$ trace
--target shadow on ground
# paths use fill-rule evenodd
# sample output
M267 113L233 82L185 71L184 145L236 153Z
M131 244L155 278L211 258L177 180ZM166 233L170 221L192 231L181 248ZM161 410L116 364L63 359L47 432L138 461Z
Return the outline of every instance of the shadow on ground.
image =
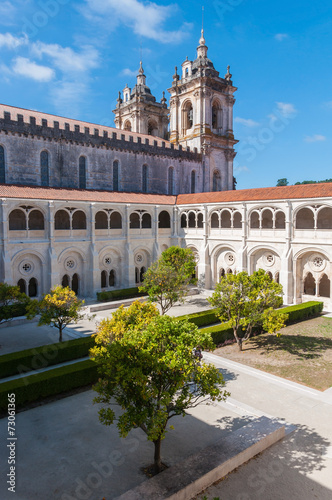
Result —
M251 347L246 346L246 350L252 350L260 348L265 350L267 353L279 351L285 351L294 356L296 356L297 360L315 359L321 357L325 351L332 349L332 340L324 337L319 337L295 335L290 335L278 337L271 335L263 337L259 336L252 338L250 343Z

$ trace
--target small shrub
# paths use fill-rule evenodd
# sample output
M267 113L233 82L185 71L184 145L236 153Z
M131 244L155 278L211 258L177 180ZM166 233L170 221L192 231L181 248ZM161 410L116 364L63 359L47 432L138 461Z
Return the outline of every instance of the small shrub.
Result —
M216 309L209 310L182 316L178 317L178 319L184 319L192 323L193 323L199 327L207 326L213 324L218 323L219 321L218 317L216 315Z

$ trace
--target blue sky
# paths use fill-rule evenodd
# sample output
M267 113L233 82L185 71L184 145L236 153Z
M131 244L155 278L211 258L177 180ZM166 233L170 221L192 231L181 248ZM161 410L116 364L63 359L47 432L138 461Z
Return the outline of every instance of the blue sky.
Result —
M159 101L171 83L175 65L180 66L187 56L194 60L200 34L202 1L165 1L148 2L136 0L0 0L0 102L21 107L113 126L113 113L118 93L127 84L134 86L141 53L148 84ZM239 188L274 186L279 178L287 177L290 183L305 180L320 180L332 177L332 6L330 0L281 0L274 2L263 0L218 0L205 3L205 36L209 50L209 56L223 77L230 63L234 83L238 88L234 113L234 134L240 141L236 148L235 171Z

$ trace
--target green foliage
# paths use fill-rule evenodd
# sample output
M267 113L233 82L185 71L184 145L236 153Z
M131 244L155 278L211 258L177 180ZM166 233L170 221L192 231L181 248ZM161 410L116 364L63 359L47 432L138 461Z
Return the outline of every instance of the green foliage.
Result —
M282 308L280 312L287 315L289 317L285 322L287 325L291 323L305 320L318 315L322 312L323 306L322 302L311 301L306 303ZM218 345L229 339L234 338L233 329L229 321L222 324L202 329L204 330L200 330L210 334L213 341L214 345ZM262 329L259 325L253 328L253 333L260 333Z
M144 276L144 281L142 286L139 290L148 294L150 301L159 303L163 315L173 306L175 302L184 302L186 296L189 290L189 285L196 284L197 280L193 277L195 273L196 264L193 252L189 249L185 249L173 246L163 252L159 260L150 266Z
M83 357L88 356L90 349L94 346L94 341L92 337L87 337L54 344L46 345L39 347L3 355L0 358L0 378L3 378L54 365L64 362Z
M296 182L295 185L304 185L309 184L324 183L328 183L332 182L332 181L331 177L330 179L320 180L319 181L307 180L300 182Z
M59 330L59 341L62 342L62 332L65 327L72 322L76 322L85 317L85 315L78 312L84 303L85 302L78 299L74 291L68 287L56 286L51 290L49 294L45 295L41 301L35 300L31 302L27 309L27 316L29 320L37 314L41 315L37 326L47 325L51 325L55 327Z
M199 330L193 324L166 316L156 316L146 325L130 323L120 336L111 342L105 345L103 332L100 340L96 335L96 344L91 353L98 366L101 378L94 388L99 395L95 398L95 402L102 403L107 406L99 411L100 421L106 425L112 425L117 418L112 406L117 404L123 411L116 421L120 436L125 437L132 428L141 427L147 435L147 439L155 443L155 470L160 471L160 445L166 434L168 421L176 415L185 416L185 410L192 407L209 398L219 401L224 400L228 394L220 389L224 384L222 374L212 365L200 365L199 361L192 355L192 350L199 345L206 348L213 346L210 335ZM193 393L191 382L195 384L196 389Z
M219 320L216 309L209 310L203 311L202 312L179 316L178 319L184 319L194 324L199 327L207 326L218 322Z
M241 272L237 274L228 274L220 279L220 283L216 284L215 292L209 300L212 306L217 307L217 314L221 322L228 321L233 330L234 336L241 351L242 343L250 338L253 327L263 324L268 328L270 333L273 333L282 327L287 316L282 312L273 310L280 306L280 300L282 296L282 286L271 280L265 271L261 269L250 275L246 272Z
M287 179L288 178L280 178L282 179L278 179L276 186L278 187L281 186L287 186L289 183Z
M19 287L15 286L8 285L7 283L0 283L0 324L9 321L15 317L22 315L25 315L27 307L30 301L29 297L25 294L20 292Z
M63 393L72 389L89 385L97 381L98 378L97 367L92 360L86 360L69 365L57 368L37 374L31 375L0 384L0 408L1 412L7 411L8 405L8 394L15 393L17 408L22 408L27 404L32 402L41 400L47 397Z
M97 292L97 300L100 301L114 301L124 299L134 298L146 295L144 293L140 292L138 287L135 287L131 288L118 290L108 291Z

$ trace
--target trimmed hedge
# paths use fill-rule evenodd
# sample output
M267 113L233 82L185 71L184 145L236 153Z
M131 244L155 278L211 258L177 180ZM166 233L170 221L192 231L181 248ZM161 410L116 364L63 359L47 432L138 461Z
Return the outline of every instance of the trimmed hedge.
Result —
M187 315L180 316L177 318L182 320L184 319L192 323L193 323L199 327L206 326L216 323L220 321L218 317L216 315L216 309L212 309L204 311L197 313L195 313Z
M7 410L8 406L8 394L15 394L16 404L16 408L21 408L27 404L33 402L52 396L63 393L72 389L83 387L96 382L98 378L97 366L95 362L91 360L86 360L80 362L43 372L0 384L0 411L3 412Z
M323 308L323 303L321 302L313 301L309 302L287 307L281 309L282 313L287 313L289 316L286 325L295 322L299 322L318 315L322 312ZM228 322L221 324L203 329L202 331L206 332L211 334L212 339L215 345L220 344L227 340L234 338L233 331ZM258 333L260 332L260 327L253 328L253 332Z
M0 356L0 378L8 377L14 375L29 372L29 371L47 367L68 361L88 356L90 350L94 344L94 338L88 337L52 344L8 354Z
M140 297L146 295L146 293L140 292L138 287L134 287L132 288L109 291L97 292L97 300L102 302L106 301L113 301L121 299L126 299Z

